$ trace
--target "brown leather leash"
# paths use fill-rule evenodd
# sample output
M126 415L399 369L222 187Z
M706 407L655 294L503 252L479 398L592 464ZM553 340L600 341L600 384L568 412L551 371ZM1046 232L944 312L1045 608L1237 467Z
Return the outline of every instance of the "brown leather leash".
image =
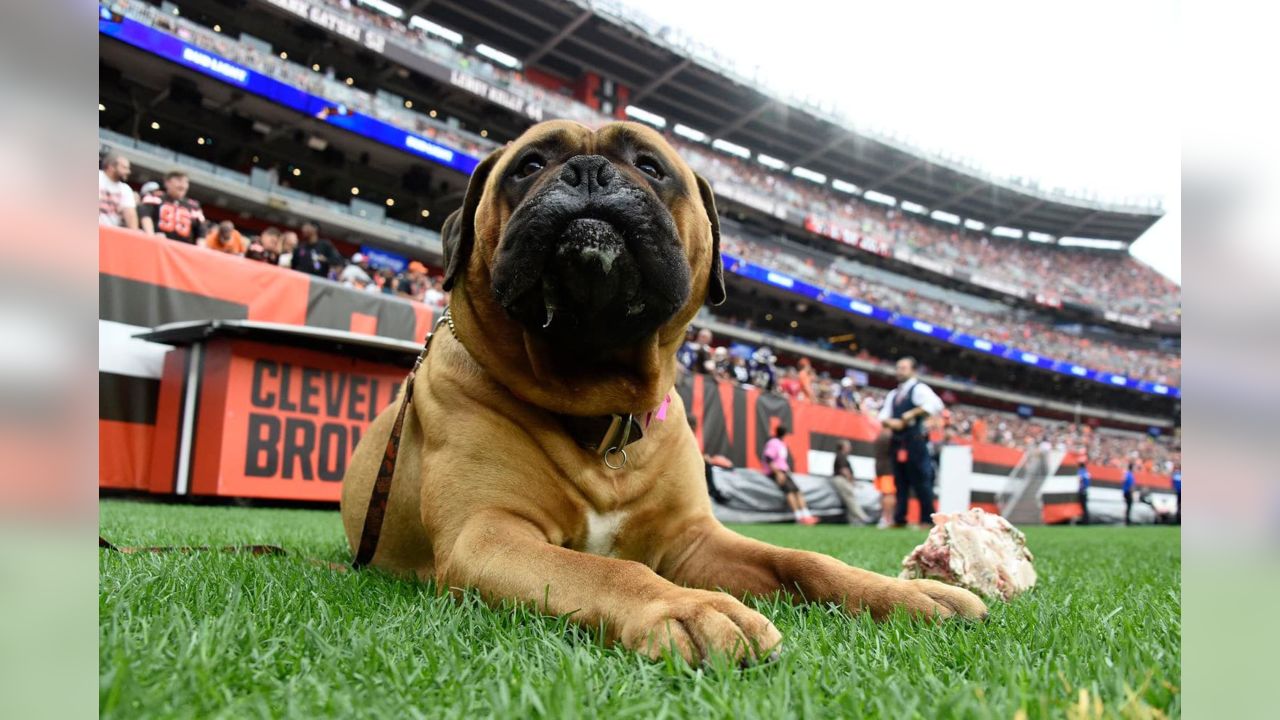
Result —
M139 554L165 554L172 553L187 554L199 552L245 553L255 556L267 556L272 555L285 556L290 554L281 546L257 544L249 545L209 546L117 546L99 536L99 548L126 555ZM342 572L350 570L348 565L326 561L315 558L304 558L308 563Z
M352 566L357 569L368 565L375 554L380 537L398 456L404 421L408 408L412 405L415 377L429 351L433 337L446 322L452 331L453 325L450 309L446 307L440 318L426 337L423 347L406 379L396 418L391 431L370 497L358 547Z
M288 555L282 547L271 545L238 545L217 547L209 546L115 546L100 535L99 540L99 548L123 554L153 553L157 554L174 552L183 553L206 551L216 551L230 553L248 553L255 556L270 555Z

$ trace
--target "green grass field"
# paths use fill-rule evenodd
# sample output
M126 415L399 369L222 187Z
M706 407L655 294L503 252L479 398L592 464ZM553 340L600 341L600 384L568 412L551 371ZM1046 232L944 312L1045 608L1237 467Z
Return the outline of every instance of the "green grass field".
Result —
M1180 715L1180 534L1175 528L1027 528L1040 586L1010 604L993 603L987 623L933 627L901 619L881 624L818 606L796 607L775 598L752 603L782 631L786 648L777 663L743 670L690 668L679 662L652 663L621 649L602 647L596 634L515 608L492 610L471 596L458 600L373 571L341 573L304 562L302 555L345 563L349 558L337 511L177 506L103 500L100 513L102 535L121 545L263 543L284 544L291 557L256 557L216 553L152 555L100 554L100 708L102 717L589 717L785 718L790 717L1155 717ZM896 574L901 558L923 538L923 533L842 527L747 526L736 529L765 541L822 551L867 569Z

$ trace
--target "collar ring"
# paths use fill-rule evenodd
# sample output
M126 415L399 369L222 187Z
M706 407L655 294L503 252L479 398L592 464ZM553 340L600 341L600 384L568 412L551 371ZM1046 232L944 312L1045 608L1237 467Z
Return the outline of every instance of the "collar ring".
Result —
M624 467L628 458L625 448L621 448L614 446L606 450L603 456L603 461L606 466L614 470L618 470ZM610 459L615 456L620 456L620 459L616 465Z

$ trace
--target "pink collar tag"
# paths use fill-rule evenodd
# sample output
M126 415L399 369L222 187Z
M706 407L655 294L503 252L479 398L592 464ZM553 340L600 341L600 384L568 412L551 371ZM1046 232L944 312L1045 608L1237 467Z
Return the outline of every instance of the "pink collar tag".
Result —
M670 405L670 393L664 399L660 406L656 410L649 413L646 418L645 425L646 429L650 424L654 420L662 421L666 419L668 409Z

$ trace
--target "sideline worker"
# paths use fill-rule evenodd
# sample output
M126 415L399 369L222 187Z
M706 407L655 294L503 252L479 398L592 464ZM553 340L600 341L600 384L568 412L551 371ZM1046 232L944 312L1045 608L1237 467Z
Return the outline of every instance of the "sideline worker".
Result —
M879 417L885 427L892 431L890 447L897 493L894 526L901 527L906 526L909 495L914 491L920 503L920 522L926 522L934 510L933 495L933 472L923 420L942 412L945 404L930 387L916 378L917 361L908 355L898 360L894 371L899 385L889 393L880 411Z
M1125 506L1124 525L1132 525L1131 515L1133 503L1133 492L1135 488L1136 482L1134 474L1134 462L1129 462L1123 477L1122 492Z
M1082 456L1079 461L1077 472L1078 474L1078 500L1081 507L1081 513L1080 524L1090 524L1090 519L1087 502L1088 500L1088 492L1091 482L1091 476L1087 468L1087 458Z

